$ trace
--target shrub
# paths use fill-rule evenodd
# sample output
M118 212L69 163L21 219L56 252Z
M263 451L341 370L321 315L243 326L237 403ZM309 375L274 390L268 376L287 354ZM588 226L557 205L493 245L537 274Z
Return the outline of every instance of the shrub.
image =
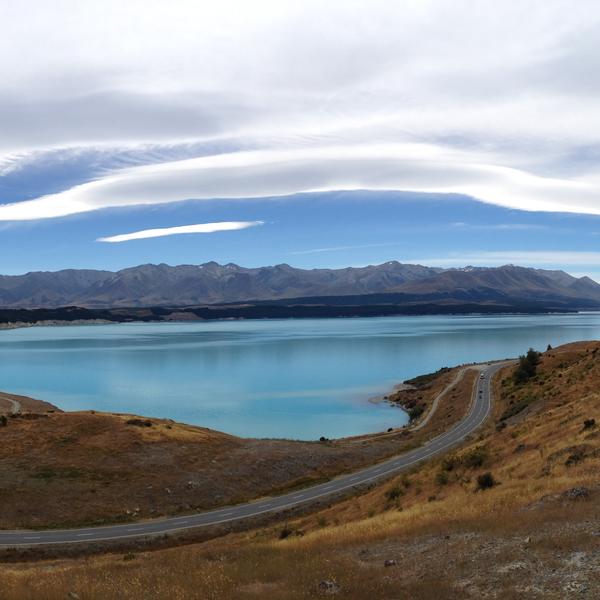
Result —
M467 452L463 457L461 461L465 467L470 468L478 468L482 466L488 458L488 454L487 449L481 446L479 446Z
M415 406L411 408L408 412L409 417L411 421L418 419L423 413L424 409L423 405L415 405Z
M496 481L493 476L491 472L487 472L482 474L477 477L477 484L479 490L483 490L491 488L496 485Z
M584 420L583 427L584 430L593 428L596 426L596 422L594 418L592 418Z
M385 492L385 497L389 500L387 501L392 501L396 500L402 496L403 492L400 487L396 485L389 489Z
M6 415L0 415L0 427L4 427L7 426L8 422Z
M451 455L444 458L441 465L441 469L445 471L451 471L457 466L458 462L456 456Z
M516 385L523 384L536 375L538 365L540 361L540 355L541 354L530 348L526 354L519 357L519 363L513 375L513 380Z
M452 370L448 367L443 367L435 372L418 376L414 378L403 381L406 384L412 385L418 388L423 389L427 387L432 383L440 376Z
M500 418L501 422L521 412L529 406L529 405L536 399L528 396L513 403L504 411Z
M140 427L152 427L153 425L152 421L146 419L134 418L126 421L127 426L128 425Z
M449 481L449 477L447 472L445 471L439 471L436 475L436 483L439 485L447 485Z
M280 531L279 538L280 539L282 540L287 538L293 534L294 530L289 527L288 525L285 525L283 529Z

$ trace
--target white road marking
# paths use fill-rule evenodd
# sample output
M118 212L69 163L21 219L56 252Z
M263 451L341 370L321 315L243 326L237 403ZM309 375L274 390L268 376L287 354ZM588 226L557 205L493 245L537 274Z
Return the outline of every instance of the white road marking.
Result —
M335 486L337 492L356 486L352 482L358 480L362 484L378 479L385 475L401 471L459 443L469 436L484 423L488 416L491 406L490 387L488 377L485 388L485 398L474 397L469 414L454 428L435 438L435 444L438 448L428 447L426 453L422 447L399 457L395 457L374 468L366 469L350 477L346 477L322 487L316 486L293 496L287 501L288 496L277 497L267 504L256 504L256 510L252 510L252 505L242 505L238 507L237 516L227 519L218 520L222 515L233 514L237 511L206 513L197 513L196 517L203 517L204 522L197 520L185 528L214 525L221 522L245 518L293 506L299 504L299 500L308 501L332 494L327 490ZM178 526L189 522L189 520L181 520L167 519L151 523L141 524L136 528L127 528L117 525L96 528L93 532L78 533L74 530L63 530L64 536L58 539L51 539L58 537L60 531L56 530L36 536L22 535L21 540L12 540L6 544L11 546L26 545L62 544L77 541L76 538L95 536L98 541L140 536L155 533L166 533L177 530ZM496 363L499 368L492 368L493 374L510 361ZM13 532L6 538L20 537L18 532ZM50 540L25 543L29 540L43 540L44 536ZM2 546L2 537L8 535L0 533L0 546ZM275 508L267 508L275 504ZM128 535L127 531L135 532Z

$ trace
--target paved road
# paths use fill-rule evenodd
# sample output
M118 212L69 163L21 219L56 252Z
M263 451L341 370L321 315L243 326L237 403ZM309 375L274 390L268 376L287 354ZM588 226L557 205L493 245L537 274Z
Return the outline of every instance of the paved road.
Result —
M435 398L430 409L427 413L424 419L414 426L411 427L411 431L416 431L426 426L436 412L440 402L451 389L455 387L464 376L465 372L471 369L481 370L476 366L470 366L460 369L459 371L453 379Z
M468 414L464 419L449 430L428 442L424 446L353 473L341 476L327 482L280 496L267 498L245 504L228 507L201 513L137 523L66 530L26 531L0 531L0 546L26 546L115 540L161 534L241 520L270 512L276 512L330 496L336 493L401 472L433 456L444 452L462 441L484 423L490 413L491 407L490 378L508 362L479 367L484 378L478 379L473 392L473 401Z

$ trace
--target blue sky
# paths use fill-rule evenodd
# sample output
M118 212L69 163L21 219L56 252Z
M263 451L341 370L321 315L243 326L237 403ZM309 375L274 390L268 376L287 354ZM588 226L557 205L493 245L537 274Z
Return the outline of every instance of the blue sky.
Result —
M372 264L392 260L447 266L517 264L566 270L600 279L600 124L597 101L600 87L600 8L590 0L573 4L562 0L506 2L453 0L290 2L225 0L215 3L181 0L171 7L157 0L91 3L68 0L22 2L7 0L0 5L0 268L6 274L66 268L121 268L147 262L198 263L213 260L252 266L281 263L308 268ZM182 227L203 233L182 233Z
M486 204L458 196L363 191L308 194L282 198L182 202L150 207L109 209L56 219L5 224L0 237L0 272L15 274L32 269L89 268L117 269L148 262L175 264L215 261L223 263L232 262L248 266L284 263L307 268L373 264L394 260L448 267L472 264L489 266L512 263L548 268L562 267L570 272L600 278L597 267L600 220L599 216L519 211ZM97 238L134 230L231 220L263 221L262 225L239 231L227 231L204 235L179 235L115 244L96 243Z

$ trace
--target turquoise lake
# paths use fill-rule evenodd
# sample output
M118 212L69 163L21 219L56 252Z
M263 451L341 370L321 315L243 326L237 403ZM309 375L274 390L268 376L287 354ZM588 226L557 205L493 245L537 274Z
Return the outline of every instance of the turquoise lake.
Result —
M531 347L538 349L578 340L600 338L600 313L566 315L440 316L305 320L276 320L40 327L0 331L0 389L49 401L66 410L90 409L171 418L244 436L310 439L345 436L381 430L406 423L406 415L400 409L368 401L389 391L393 386L413 376L460 363L516 356Z

